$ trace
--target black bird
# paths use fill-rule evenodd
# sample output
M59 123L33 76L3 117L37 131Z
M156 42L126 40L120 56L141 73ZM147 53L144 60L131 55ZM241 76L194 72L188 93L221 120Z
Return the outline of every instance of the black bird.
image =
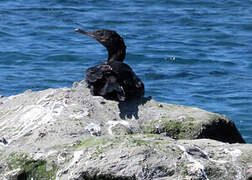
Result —
M91 91L92 95L102 96L106 98L121 101L126 101L132 99L138 98L144 95L144 85L140 79L136 75L128 64L122 63L126 55L126 47L123 38L114 31L110 30L98 30L90 32L84 31L80 29L76 29L75 31L96 39L99 42L104 46L105 46L108 52L108 57L106 61L102 64L92 67L88 68L85 74L85 79Z

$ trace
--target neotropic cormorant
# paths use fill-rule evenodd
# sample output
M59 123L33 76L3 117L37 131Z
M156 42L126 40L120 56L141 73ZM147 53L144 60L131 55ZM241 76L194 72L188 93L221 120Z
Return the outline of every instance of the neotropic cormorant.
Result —
M88 68L85 74L85 79L92 94L95 95L102 96L106 98L121 101L126 101L131 99L138 98L144 95L144 85L140 79L136 75L128 64L123 63L126 53L126 47L124 43L123 38L114 31L110 30L98 30L91 32L84 31L80 29L76 29L75 31L96 39L99 42L104 46L105 46L108 52L108 57L106 61L102 64L92 67Z

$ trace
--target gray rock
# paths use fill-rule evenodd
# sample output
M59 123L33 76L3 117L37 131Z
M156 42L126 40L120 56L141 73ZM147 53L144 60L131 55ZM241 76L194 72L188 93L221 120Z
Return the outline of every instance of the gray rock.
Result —
M6 143L0 143L0 179L58 179L62 180L68 179L179 179L251 179L252 149L252 144L238 144L244 142L234 123L225 116L209 112L193 107L160 103L150 98L144 98L127 103L110 101L100 97L92 97L84 82L74 83L73 88L49 89L37 92L27 91L22 94L1 98L0 111L0 139L4 138Z

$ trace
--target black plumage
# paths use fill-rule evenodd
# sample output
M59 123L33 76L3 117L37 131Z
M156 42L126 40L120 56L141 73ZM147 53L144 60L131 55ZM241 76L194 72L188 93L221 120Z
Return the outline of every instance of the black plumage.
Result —
M144 95L144 85L140 79L139 79L128 64L122 63L126 55L126 47L123 38L114 31L110 30L99 30L91 32L84 31L76 28L76 32L82 33L95 39L107 48L108 52L108 59L102 64L92 67L88 68L85 74L85 79L92 94L95 95L102 96L106 98L121 101L126 101L134 98L138 98Z

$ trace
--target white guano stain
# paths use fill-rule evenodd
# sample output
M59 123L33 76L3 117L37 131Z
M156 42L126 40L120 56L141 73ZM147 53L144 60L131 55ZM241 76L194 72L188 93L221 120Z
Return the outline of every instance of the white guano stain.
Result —
M195 159L189 154L187 152L184 146L180 145L177 146L184 152L184 156L188 159L188 161L192 163L193 164L188 165L192 167L191 168L190 170L194 172L196 171L197 172L201 172L205 179L208 180L209 180L209 179L205 171L205 167L198 161Z

